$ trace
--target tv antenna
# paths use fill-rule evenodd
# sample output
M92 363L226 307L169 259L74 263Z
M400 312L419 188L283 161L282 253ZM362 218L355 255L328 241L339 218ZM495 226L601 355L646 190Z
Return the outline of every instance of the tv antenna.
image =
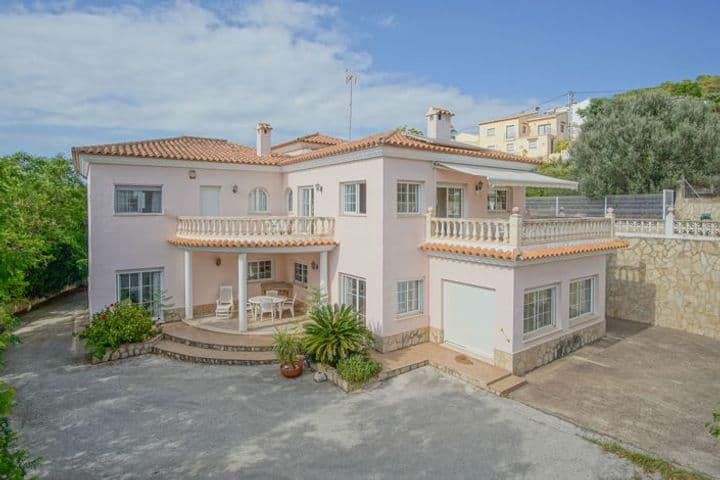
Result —
M346 68L345 73L345 82L349 89L349 97L348 120L348 140L351 140L352 134L352 116L353 94L353 87L357 85L358 79L357 74Z

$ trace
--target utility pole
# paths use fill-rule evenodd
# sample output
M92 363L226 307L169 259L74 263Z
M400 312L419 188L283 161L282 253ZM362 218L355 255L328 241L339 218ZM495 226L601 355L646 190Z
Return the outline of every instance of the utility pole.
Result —
M568 137L571 142L575 134L574 121L573 123L574 118L573 109L575 91L568 91L567 95L568 97Z
M345 75L345 82L349 87L349 97L348 120L348 140L351 140L352 136L352 117L353 95L353 89L354 85L357 85L357 75L353 72L347 69L346 68Z

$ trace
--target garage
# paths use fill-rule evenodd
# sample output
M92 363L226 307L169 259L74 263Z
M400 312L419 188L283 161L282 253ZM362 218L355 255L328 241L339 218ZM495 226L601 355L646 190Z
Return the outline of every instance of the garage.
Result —
M443 325L445 342L452 345L488 358L493 358L495 343L496 295L494 290L467 284L443 280L442 286L443 298Z

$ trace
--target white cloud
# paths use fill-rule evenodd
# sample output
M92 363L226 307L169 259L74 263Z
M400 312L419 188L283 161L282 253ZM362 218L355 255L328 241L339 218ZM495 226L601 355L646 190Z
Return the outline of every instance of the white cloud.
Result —
M341 30L337 7L284 0L271 0L252 4L221 14L190 3L177 3L147 10L131 7L81 9L57 3L51 8L12 8L0 13L0 31L4 32L0 48L0 106L0 128L40 129L45 137L52 128L180 132L228 138L245 143L253 142L255 122L269 120L280 134L287 136L318 130L341 135L345 130L347 93L344 81L344 68L351 67L361 78L355 94L353 124L359 132L378 131L406 123L422 128L427 107L434 104L455 110L458 126L470 125L484 117L523 108L530 104L509 104L496 99L479 99L463 94L457 88L425 79L410 78L402 72L382 72L374 69L369 53L352 48ZM434 74L430 61L427 76ZM92 143L95 139L89 138L81 143Z

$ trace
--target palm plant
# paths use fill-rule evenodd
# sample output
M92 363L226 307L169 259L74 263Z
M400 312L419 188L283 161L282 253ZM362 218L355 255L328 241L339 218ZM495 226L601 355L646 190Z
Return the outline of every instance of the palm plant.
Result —
M351 306L329 305L315 305L309 313L310 321L304 325L305 334L304 341L305 351L317 361L333 366L340 360L354 353L367 353L374 341L372 333L360 323L357 312Z
M274 342L273 350L280 361L281 366L288 365L293 365L298 355L302 354L302 340L296 331L276 329L276 330L273 336Z

